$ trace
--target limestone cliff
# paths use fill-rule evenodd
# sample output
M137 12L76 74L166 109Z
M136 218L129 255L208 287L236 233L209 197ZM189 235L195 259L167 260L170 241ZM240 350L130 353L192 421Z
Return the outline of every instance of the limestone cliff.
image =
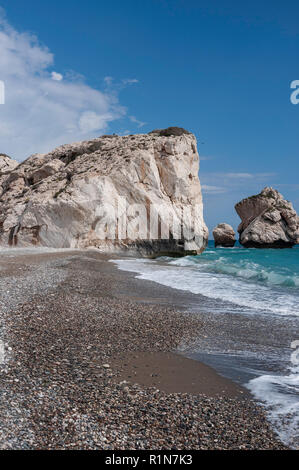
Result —
M18 164L19 163L15 161L5 154L0 154L0 184L1 186L3 182L7 177L8 175Z
M240 243L247 247L268 248L278 248L291 247L296 244L299 239L299 218L291 203L285 200L281 194L276 190L270 187L265 187L260 194L247 198L236 204L235 208L242 221L238 229L240 236Z
M148 134L124 136L104 136L91 140L61 146L47 154L37 154L18 164L6 156L0 158L0 182L2 189L0 201L0 245L25 246L35 245L59 248L78 248L95 247L103 251L134 250L146 255L154 255L163 253L184 254L189 252L200 253L207 244L208 232L204 222L201 189L198 177L199 159L194 135L179 128L170 128L166 130L157 130ZM169 237L164 225L169 219Z

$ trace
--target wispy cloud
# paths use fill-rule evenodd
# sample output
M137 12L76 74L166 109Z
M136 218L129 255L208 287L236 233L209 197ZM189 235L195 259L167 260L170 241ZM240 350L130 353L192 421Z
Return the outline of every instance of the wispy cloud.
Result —
M111 86L113 82L114 78L113 80L113 77L109 76L105 76L107 77L104 77L104 82L109 86Z
M214 186L210 185L202 184L202 189L204 193L211 193L216 194L223 193L227 192L227 189L222 187Z
M131 131L127 129L126 130L120 131L119 134L121 136L126 136L131 134Z
M214 158L213 156L203 155L199 154L200 161L202 161L213 160Z
M261 179L271 177L273 177L277 174L273 173L257 173L237 172L212 172L214 173L209 173L210 176L216 178L221 178L237 180L250 179L257 179L255 178Z
M146 126L146 122L143 122L139 120L134 116L129 116L130 121L138 125L136 126L139 128L140 128L144 126L145 124Z
M236 179L234 178L241 179L249 179L254 177L254 175L249 173L225 173L221 175L227 178L229 178Z
M139 83L139 80L135 78L115 79L115 77L111 76L105 76L104 79L104 83L106 84L107 88L109 88L113 87L113 91L114 90L120 91L128 86L133 85Z
M209 194L226 193L247 192L248 194L256 192L257 190L261 190L264 186L271 184L275 179L276 173L261 173L239 172L210 172L208 173L200 171L200 178L204 192Z
M126 78L128 79L123 79L122 81L124 85L133 84L139 83L139 80L135 78L131 79L133 78Z

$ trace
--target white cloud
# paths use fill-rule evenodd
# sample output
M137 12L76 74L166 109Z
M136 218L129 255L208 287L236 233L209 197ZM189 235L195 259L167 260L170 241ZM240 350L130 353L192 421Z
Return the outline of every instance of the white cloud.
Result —
M255 175L248 173L224 173L223 176L226 176L224 177L235 179L235 178L240 179L250 179L254 177Z
M146 126L146 122L143 122L139 120L134 116L129 116L130 121L138 125L136 126L139 128L140 128L144 126L145 124Z
M266 186L275 186L275 173L260 173L238 172L206 172L200 171L199 176L202 184L203 192L209 195L224 193L244 194L241 198L247 195L251 195L261 191Z
M139 80L135 78L128 78L120 80L116 80L114 77L110 76L105 76L104 79L105 85L106 83L107 87L111 87L113 84L114 89L120 90L127 86L128 86L139 83Z
M223 178L229 180L255 179L262 179L271 177L275 176L275 173L257 173L237 172L214 172L212 173L206 174L213 178Z
M226 189L221 187L215 186L210 185L202 184L202 188L203 192L208 193L215 193L213 194L223 193L227 191Z
M109 87L113 82L113 77L109 76L105 76L107 77L104 77L104 81Z
M262 179L275 176L275 173L222 173L221 176L230 179L253 179L251 178L258 179Z
M109 114L110 113L100 115L93 111L85 111L81 116L79 122L79 126L80 130L84 133L87 133L95 131L99 129L104 129L107 121L112 120L113 116Z
M135 78L133 79L124 79L122 80L123 84L127 85L128 84L134 84L139 83L139 80Z
M206 155L203 155L199 154L200 161L204 161L205 159L205 161L214 159L214 157Z
M63 75L54 71L51 74L52 79L55 81L62 81L63 79Z
M7 23L0 11L0 80L4 81L6 94L5 99L5 105L0 105L0 151L20 160L22 160L32 153L49 151L56 146L66 143L95 137L106 131L110 122L125 116L126 110L119 103L115 90L102 92L87 85L80 79L65 77L53 71L54 57L47 47L40 44L37 38L30 34L18 32Z

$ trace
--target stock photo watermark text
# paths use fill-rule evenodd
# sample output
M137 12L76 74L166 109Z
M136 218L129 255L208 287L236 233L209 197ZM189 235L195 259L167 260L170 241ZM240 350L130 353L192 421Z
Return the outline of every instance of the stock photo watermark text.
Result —
M290 96L290 100L293 105L297 105L299 102L299 80L293 80L291 83L290 88L294 90L291 94Z

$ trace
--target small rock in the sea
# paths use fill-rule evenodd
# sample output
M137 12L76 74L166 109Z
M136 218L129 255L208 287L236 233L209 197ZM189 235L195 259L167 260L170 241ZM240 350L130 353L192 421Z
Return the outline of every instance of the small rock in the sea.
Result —
M220 223L214 228L213 233L215 243L215 247L219 246L226 247L232 247L235 245L236 241L235 233L233 227L228 224L224 223Z

